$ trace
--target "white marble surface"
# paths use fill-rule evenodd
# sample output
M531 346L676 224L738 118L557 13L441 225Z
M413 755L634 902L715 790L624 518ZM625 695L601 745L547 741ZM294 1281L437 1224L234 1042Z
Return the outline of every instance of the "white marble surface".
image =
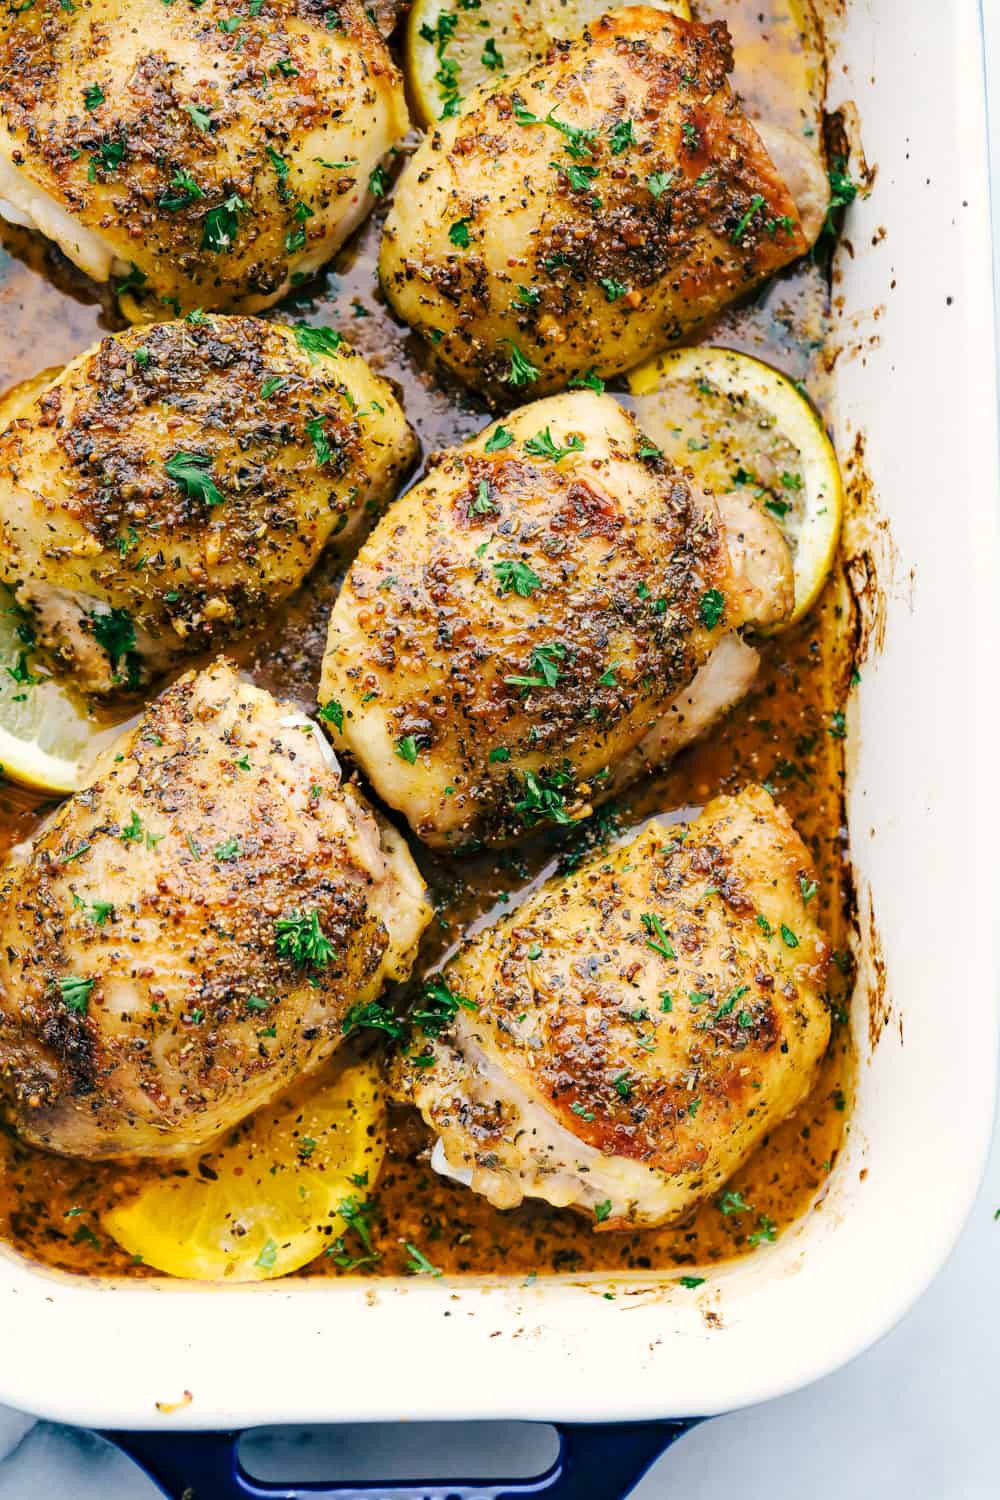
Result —
M984 1183L959 1247L935 1284L900 1326L878 1346L835 1375L796 1395L707 1423L685 1436L649 1473L635 1493L636 1500L721 1500L735 1493L746 1500L952 1500L996 1500L1000 1492L1000 1230L1000 1128ZM160 1492L128 1460L91 1435L58 1427L0 1408L0 1500L150 1500ZM1000 247L1000 0L985 0L994 165L993 213L996 242ZM423 1449L441 1454L441 1474L454 1473L455 1441L444 1432ZM318 1478L316 1447L313 1443L312 1475ZM424 1474L434 1472L434 1458L421 1466Z

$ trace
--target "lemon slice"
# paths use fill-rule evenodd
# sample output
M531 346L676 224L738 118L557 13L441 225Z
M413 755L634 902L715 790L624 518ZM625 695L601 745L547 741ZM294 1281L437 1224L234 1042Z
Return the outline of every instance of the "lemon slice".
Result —
M757 502L782 530L792 552L795 596L793 612L781 629L802 618L816 601L832 566L840 531L843 503L841 478L836 456L817 411L786 376L753 357L721 347L680 349L662 354L632 371L628 378L640 426L673 463L691 469L699 481L720 495L737 489Z
M615 6L615 0L486 0L415 0L409 15L404 54L405 69L419 123L426 126L457 111L462 100L480 84L519 73L545 56L552 40L568 37ZM687 0L650 0L653 5L690 21L691 11Z
M126 1251L169 1275L195 1280L243 1282L277 1278L308 1264L359 1221L359 1211L381 1165L385 1143L385 1117L381 1086L373 1064L364 1062L305 1081L252 1116L206 1155L167 1165L132 1198L102 1215L105 1229Z
M19 609L9 591L0 586L0 773L35 790L52 793L68 793L77 789L86 769L100 749L120 731L120 726L99 720L84 698L66 684L49 675L32 648L33 639L27 615Z

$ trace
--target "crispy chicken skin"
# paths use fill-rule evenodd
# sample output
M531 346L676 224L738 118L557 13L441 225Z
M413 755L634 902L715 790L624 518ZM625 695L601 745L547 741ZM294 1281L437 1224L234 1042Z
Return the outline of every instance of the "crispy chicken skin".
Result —
M304 715L241 680L225 662L182 679L151 704L137 726L106 750L88 785L60 808L26 851L7 866L0 888L0 1088L8 1092L18 1130L28 1141L61 1153L91 1157L159 1156L190 1152L247 1115L296 1077L322 1062L340 1042L348 1007L374 999L387 979L406 977L429 913L420 876L403 841L341 777L322 736Z
M415 453L416 441L389 386L343 343L330 354L300 345L303 334L259 319L208 317L199 323L171 322L109 336L42 384L31 382L7 399L0 436L0 575L33 617L37 637L72 670L79 686L97 694L140 685L184 658L256 625L301 583L332 536L346 546L388 496Z
M569 41L555 41L545 62L497 85L484 85L470 96L460 113L432 128L400 179L385 229L380 260L380 280L396 312L434 343L436 353L466 381L500 401L557 390L588 372L611 377L681 336L809 248L795 202L726 81L733 57L725 24L699 25L643 5L613 10Z
M161 317L199 307L257 311L278 302L293 282L322 265L363 220L374 202L368 177L409 127L402 80L361 0L271 0L241 9L217 1L164 3L160 0L35 0L0 12L0 213L38 229L95 280L129 283L122 305L128 317Z
M792 606L791 566L787 547L770 518L737 503L728 527L715 501L662 459L612 397L579 391L522 407L463 446L438 454L425 478L388 510L354 561L332 612L320 689L323 719L337 747L350 750L384 801L404 814L421 840L445 848L508 840L541 823L567 823L583 816L615 786L668 757L745 691L757 667L757 654L733 632L782 618ZM707 684L697 676L724 645L728 665Z
M630 840L590 857L573 875L549 882L501 921L469 940L442 976L453 994L464 997L450 1030L432 1044L433 1065L416 1068L401 1056L395 1081L439 1138L432 1160L439 1170L466 1182L498 1208L516 1207L526 1195L590 1213L597 1229L647 1227L677 1219L726 1182L768 1130L792 1112L807 1094L831 1029L823 995L829 948L801 894L812 863L787 814L759 787L732 798L719 797L688 825L652 823Z

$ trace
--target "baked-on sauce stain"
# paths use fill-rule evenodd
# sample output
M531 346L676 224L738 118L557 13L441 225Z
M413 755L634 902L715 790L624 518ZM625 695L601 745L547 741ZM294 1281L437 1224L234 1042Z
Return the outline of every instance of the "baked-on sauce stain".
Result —
M527 1274L670 1270L755 1252L748 1240L764 1215L779 1233L820 1196L843 1140L852 1075L852 1051L846 1019L849 921L841 721L852 670L850 597L838 570L811 615L796 628L761 643L762 666L752 693L705 741L682 754L665 775L634 788L583 828L542 834L514 849L460 859L413 846L438 912L424 940L417 973L436 963L472 919L504 910L525 886L577 847L627 829L645 816L688 814L714 795L762 780L788 810L813 853L820 885L816 900L837 958L831 970L832 1041L814 1091L793 1117L773 1131L730 1183L754 1212L724 1214L717 1199L706 1202L682 1224L644 1232L596 1234L574 1213L529 1204L506 1214L432 1172L427 1159L428 1135L413 1111L393 1110L388 1155L379 1180L373 1242L382 1259L359 1274L398 1274L406 1268L405 1240L417 1245L442 1273ZM10 1133L0 1134L0 1234L22 1253L62 1270L143 1277L158 1274L132 1262L101 1230L100 1212L145 1176L181 1167L134 1167L67 1160L25 1147ZM285 302L272 316L332 324L345 334L379 371L398 382L426 455L484 426L487 408L433 371L433 355L381 305L374 283L380 215L375 217L322 277ZM0 377L6 386L67 359L120 323L93 287L35 235L5 225L0 252ZM754 110L791 129L821 130L822 79L812 49L799 42L797 0L759 12L756 0L703 0L696 10L700 20L727 19L738 54L734 83ZM828 334L829 285L823 266L807 258L770 282L748 306L728 311L703 338L748 351L802 380L821 409L831 398L823 347ZM244 643L236 654L258 682L313 708L328 609L337 587L339 564L328 561L261 637ZM46 807L15 787L0 785L0 853L32 833ZM328 1256L298 1274L349 1275Z

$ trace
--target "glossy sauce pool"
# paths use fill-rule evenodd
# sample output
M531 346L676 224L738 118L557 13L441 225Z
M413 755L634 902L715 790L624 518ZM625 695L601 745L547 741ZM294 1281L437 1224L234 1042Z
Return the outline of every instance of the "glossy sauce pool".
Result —
M639 785L585 825L536 837L513 850L447 860L411 844L431 891L437 916L426 933L415 974L437 963L471 921L507 910L539 877L649 816L686 817L713 795L763 781L790 813L813 854L819 888L815 899L835 954L830 983L833 1037L815 1088L803 1107L769 1135L729 1185L753 1211L724 1214L718 1198L708 1201L680 1224L641 1233L592 1233L588 1220L534 1204L504 1214L430 1170L427 1133L412 1110L391 1109L389 1150L375 1192L371 1239L379 1258L363 1274L398 1274L408 1266L404 1241L418 1246L440 1272L524 1275L684 1268L754 1251L751 1236L765 1223L777 1234L821 1197L847 1127L853 1061L845 1008L850 990L848 939L851 917L843 807L843 708L852 675L853 606L841 574L836 570L818 604L799 627L761 643L762 665L752 693L707 739L678 758L667 773ZM88 1274L155 1275L116 1247L101 1228L101 1211L157 1171L196 1170L196 1163L157 1168L77 1162L27 1148L5 1130L0 1133L0 1235L18 1250L55 1268ZM330 324L344 333L380 371L397 382L426 457L480 429L488 415L486 407L434 372L431 354L389 315L377 295L374 272L381 215L376 215L326 272L284 303L273 316ZM0 234L0 384L5 388L76 353L122 323L92 285L35 235L5 226ZM802 38L798 0L775 0L764 9L748 0L703 0L696 15L729 22L736 48L734 83L752 113L809 135L822 129L823 68L815 37ZM749 305L727 312L702 340L748 351L801 380L821 410L829 406L828 281L823 266L808 258L768 284ZM260 684L313 709L326 621L344 564L331 557L265 633L232 652ZM0 853L30 834L47 808L4 782L0 787ZM299 1274L351 1275L339 1256L323 1256ZM361 1244L348 1234L346 1250L360 1256Z

